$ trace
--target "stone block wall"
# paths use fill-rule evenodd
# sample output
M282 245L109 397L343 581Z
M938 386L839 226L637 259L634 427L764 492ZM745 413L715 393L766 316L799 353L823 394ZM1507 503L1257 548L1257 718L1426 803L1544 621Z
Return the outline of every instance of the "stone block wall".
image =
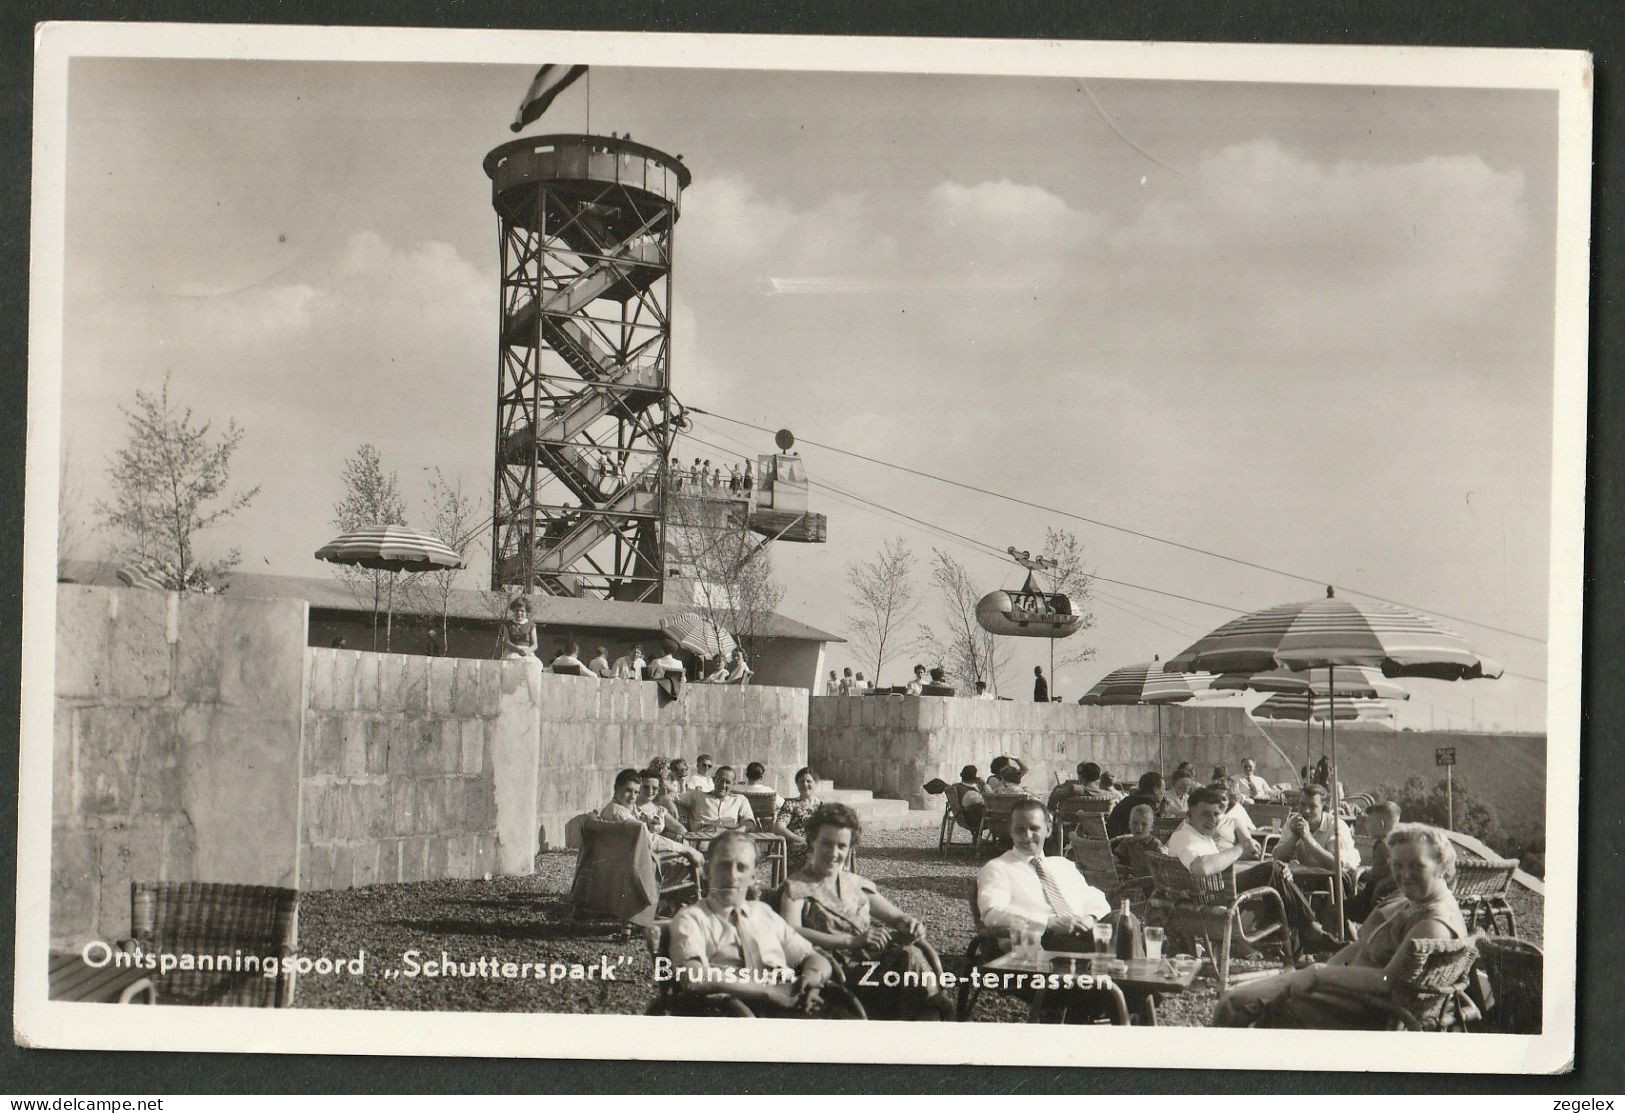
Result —
M303 689L301 654L306 624L305 603L61 585L58 590L53 761L51 933L53 944L74 948L91 938L118 939L129 932L129 888L132 880L212 880L291 886L297 879L298 778Z
M305 650L308 676L301 789L301 888L324 889L436 878L468 878L503 872L496 785L498 764L514 762L508 735L535 733L534 681L540 670L534 663L412 656L314 648ZM509 830L510 864L529 866L529 831Z
M539 803L540 846L548 848L579 844L570 821L609 800L615 774L621 769L643 767L653 756L684 757L692 764L699 753L710 753L718 765L733 765L741 775L747 763L759 760L766 768L766 781L782 792L792 792L794 771L807 764L807 690L802 688L689 684L681 701L664 701L653 682L607 681L602 683L544 673L540 678Z
M869 788L878 796L908 800L913 808L940 807L940 798L927 797L921 785L935 777L954 782L964 765L975 765L984 777L991 758L1004 753L1020 757L1030 768L1026 783L1046 787L1074 775L1077 763L1091 759L1128 782L1158 765L1158 714L1164 759L1169 769L1182 760L1191 760L1203 777L1218 763L1236 770L1242 757L1253 756L1261 774L1272 781L1292 779L1291 768L1242 708L1106 707L887 695L858 697L818 696L810 698L808 752L816 773L843 786Z

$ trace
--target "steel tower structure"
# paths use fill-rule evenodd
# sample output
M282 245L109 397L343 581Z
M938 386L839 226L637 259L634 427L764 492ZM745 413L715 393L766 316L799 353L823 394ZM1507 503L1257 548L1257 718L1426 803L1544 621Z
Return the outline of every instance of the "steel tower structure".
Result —
M665 468L674 432L669 360L673 232L690 172L677 158L630 140L590 135L544 135L515 140L493 149L484 160L500 225L500 325L491 588L628 600L660 601L663 589Z

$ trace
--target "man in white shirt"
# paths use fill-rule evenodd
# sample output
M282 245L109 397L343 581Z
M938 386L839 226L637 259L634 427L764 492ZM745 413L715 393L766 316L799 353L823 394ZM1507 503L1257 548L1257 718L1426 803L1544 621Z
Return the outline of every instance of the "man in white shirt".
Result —
M569 675L588 678L597 679L596 673L592 672L579 658L579 645L572 643L551 661L551 671L557 674Z
M926 667L918 663L913 669L913 677L906 686L906 694L913 695L921 695L924 687L928 683Z
M618 679L643 680L646 668L646 663L643 649L641 645L634 647L631 653L618 658L613 665L613 674Z
M716 771L714 788L709 792L691 790L679 798L679 804L688 817L690 833L703 836L712 836L724 830L742 829L748 832L755 829L754 815L748 799L731 791L737 775L731 766L723 766Z
M596 650L596 654L587 664L588 669L596 676L602 679L606 679L615 675L607 657L607 649L603 646L598 646Z
M1187 817L1168 839L1166 847L1195 877L1216 888L1222 874L1257 851L1250 840L1223 847L1215 837L1228 802L1226 791L1214 786L1202 786L1189 793ZM1290 870L1280 861L1253 861L1236 870L1235 882L1237 891L1269 885L1280 895L1286 914L1291 947L1296 953L1335 948L1338 944L1319 926L1307 897L1293 880Z
M1241 775L1231 778L1231 790L1236 793L1240 804L1269 798L1272 794L1269 783L1256 772L1256 763L1249 757L1242 760Z
M988 688L986 681L978 680L976 683L976 693L974 699L980 701L995 701L996 697Z
M1298 803L1298 812L1289 818L1286 829L1274 850L1274 857L1281 861L1330 870L1334 868L1334 837L1341 846L1341 869L1350 874L1360 866L1360 856L1350 828L1327 809L1329 792L1324 785L1311 783L1303 788Z
M659 680L666 677L679 678L686 678L686 667L682 661L676 657L671 648L667 647L661 657L655 659L649 663L645 674L648 679Z
M977 903L982 922L1001 933L1016 927L1034 927L1044 931L1043 946L1050 950L1093 951L1092 929L1096 921L1108 914L1111 908L1104 894L1090 886L1070 859L1045 855L1044 848L1051 832L1050 817L1042 802L1035 799L1016 805L1009 821L1012 849L985 864L978 875Z
M690 774L688 764L685 759L677 758L671 764L671 771L681 792L696 790L709 793L715 788L711 772L714 763L711 755L703 753L696 758L696 771Z
M825 695L832 696L842 694L841 682L838 673L834 670L830 670Z

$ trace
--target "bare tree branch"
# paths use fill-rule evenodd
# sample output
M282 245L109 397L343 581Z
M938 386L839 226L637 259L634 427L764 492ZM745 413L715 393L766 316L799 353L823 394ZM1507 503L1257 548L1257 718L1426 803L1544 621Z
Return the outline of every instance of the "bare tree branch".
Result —
M885 663L907 647L899 645L899 633L913 617L921 601L913 581L915 573L914 558L902 536L884 542L873 561L849 563L846 574L850 589L849 600L852 610L847 622L855 645L867 654L865 663L873 662L872 676L876 686L881 686L881 674Z

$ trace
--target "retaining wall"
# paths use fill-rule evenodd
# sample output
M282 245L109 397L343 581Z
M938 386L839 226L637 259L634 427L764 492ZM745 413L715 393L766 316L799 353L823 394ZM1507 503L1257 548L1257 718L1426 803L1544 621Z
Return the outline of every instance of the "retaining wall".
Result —
M88 938L117 939L129 931L129 887L131 880L223 880L286 886L296 884L305 607L302 601L254 600L64 585L58 589L53 762L52 943L75 947Z
M711 753L719 764L764 763L769 782L787 792L795 770L806 764L807 692L798 688L691 686L677 702L661 697L654 682L601 682L546 674L537 662L436 658L307 647L305 602L59 585L53 773L52 942L74 948L90 938L117 939L129 931L129 884L133 879L225 881L325 889L384 882L531 873L537 851L573 844L569 821L607 801L615 773L654 757Z
M1158 714L1166 767L1189 759L1204 778L1215 764L1226 764L1235 773L1243 757L1253 757L1261 774L1273 782L1292 779L1292 768L1241 708L1097 707L920 696L886 695L857 697L817 696L810 698L808 752L816 773L840 784L870 788L877 796L908 800L913 808L940 807L940 798L927 797L921 785L935 777L956 782L963 765L975 765L983 776L992 758L1003 753L1020 757L1029 767L1027 784L1048 787L1056 776L1073 778L1078 762L1092 760L1128 783L1158 764Z

